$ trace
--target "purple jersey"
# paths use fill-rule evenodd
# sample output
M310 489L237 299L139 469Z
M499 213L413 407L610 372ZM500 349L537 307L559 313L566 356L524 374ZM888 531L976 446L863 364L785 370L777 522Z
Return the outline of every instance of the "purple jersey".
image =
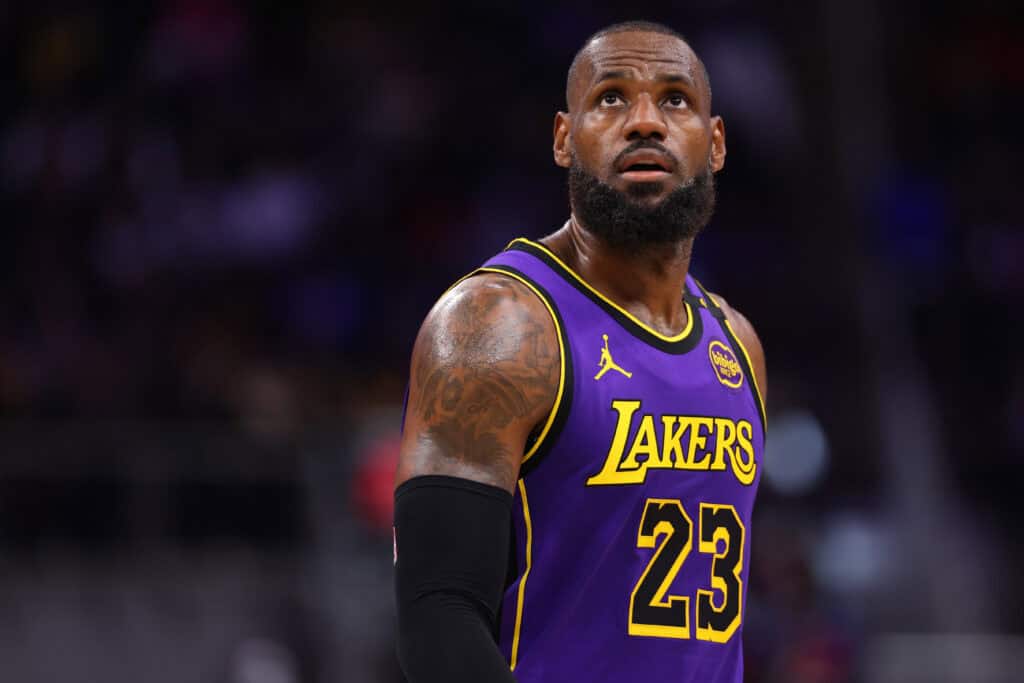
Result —
M529 286L549 306L559 334L563 366L557 405L528 446L514 498L511 570L500 613L498 642L520 683L663 681L741 683L743 667L741 642L750 554L750 520L763 457L764 413L749 358L714 301L689 275L684 299L689 315L686 330L672 338L657 333L594 290L543 246L520 238L480 270L505 273Z

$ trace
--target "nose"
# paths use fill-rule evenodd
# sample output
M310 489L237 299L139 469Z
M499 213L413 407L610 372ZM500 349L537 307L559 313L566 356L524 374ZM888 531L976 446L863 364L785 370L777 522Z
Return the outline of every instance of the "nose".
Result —
M627 140L631 140L639 138L655 138L659 140L664 140L667 134L667 128L663 113L650 96L645 93L639 96L630 110L623 132Z

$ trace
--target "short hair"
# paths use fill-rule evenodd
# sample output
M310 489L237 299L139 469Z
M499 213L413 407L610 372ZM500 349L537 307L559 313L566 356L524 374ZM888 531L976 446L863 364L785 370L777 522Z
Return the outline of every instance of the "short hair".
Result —
M679 32L666 25L656 22L644 20L631 20L616 23L601 29L589 36L575 54L567 74L566 85L566 103L567 109L571 110L570 95L571 84L575 77L579 67L579 63L586 49L595 41L608 35L625 32L640 32L657 33L674 37L691 47L688 40ZM694 50L700 69L700 73L710 98L711 90L710 79L704 63Z

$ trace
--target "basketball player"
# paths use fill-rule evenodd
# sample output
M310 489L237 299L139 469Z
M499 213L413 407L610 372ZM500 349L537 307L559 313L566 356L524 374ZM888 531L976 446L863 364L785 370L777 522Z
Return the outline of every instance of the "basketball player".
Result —
M567 80L567 110L554 116L554 161L568 170L571 216L562 228L537 242L519 239L444 294L426 318L414 346L395 501L395 547L399 659L410 682L741 681L744 604L749 574L751 512L763 458L765 366L761 345L746 319L687 273L694 239L713 213L713 173L722 169L726 153L724 124L711 110L711 90L702 62L677 32L658 24L630 22L609 27L589 38L572 63Z

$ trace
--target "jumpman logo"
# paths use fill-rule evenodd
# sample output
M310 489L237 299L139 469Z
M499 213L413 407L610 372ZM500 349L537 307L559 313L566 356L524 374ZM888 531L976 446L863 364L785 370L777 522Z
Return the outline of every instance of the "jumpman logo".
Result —
M608 347L608 334L602 335L604 341L604 345L601 351L599 363L599 372L595 375L594 379L599 380L610 370L615 370L628 378L632 378L632 373L623 369L614 362Z

